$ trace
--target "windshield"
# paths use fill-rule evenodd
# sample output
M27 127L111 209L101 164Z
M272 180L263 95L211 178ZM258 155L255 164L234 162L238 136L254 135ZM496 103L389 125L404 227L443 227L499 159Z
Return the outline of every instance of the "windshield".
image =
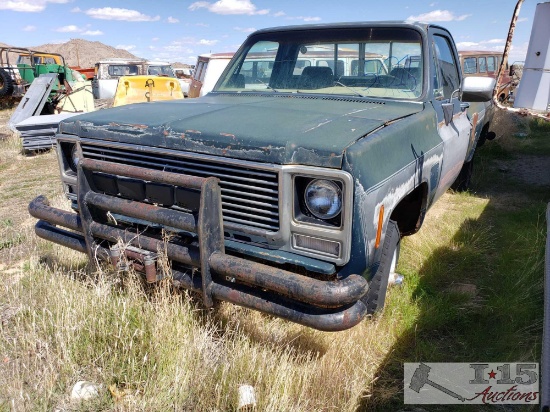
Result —
M416 30L402 28L357 28L353 29L295 31L267 33L251 37L241 53L233 60L225 78L219 81L214 91L281 93L312 93L405 99L417 99L422 93L423 81L421 36Z
M56 64L56 60L52 57L40 56L33 55L32 60L32 61L34 65L39 64ZM17 64L24 64L31 65L31 57L32 56L28 55L20 54L17 60Z
M108 74L111 76L116 77L121 76L136 75L139 73L138 66L134 64L110 64L108 67Z
M175 75L171 66L169 65L160 65L158 66L149 66L148 69L148 74L151 75L166 76L171 77L175 77Z

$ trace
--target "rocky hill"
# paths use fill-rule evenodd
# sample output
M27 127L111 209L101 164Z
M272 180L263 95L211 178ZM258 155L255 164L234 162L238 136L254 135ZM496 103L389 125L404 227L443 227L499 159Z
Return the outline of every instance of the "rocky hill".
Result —
M97 41L89 41L81 39L73 39L67 42L56 44L47 44L35 46L23 46L17 45L17 47L23 47L38 51L57 53L62 55L69 66L93 67L96 62L102 59L111 58L136 58L138 57L125 50L112 47ZM17 56L10 54L10 61L15 62ZM7 44L0 42L0 47L10 47Z
M34 50L57 53L61 54L65 59L68 65L72 66L89 67L93 67L95 63L102 59L111 58L126 58L130 59L138 57L125 50L112 47L104 44L98 41L89 41L81 39L73 39L65 43L57 44L46 44L38 46L28 47Z
M115 48L97 41L89 41L81 39L73 39L67 42L56 44L46 44L35 46L23 46L17 45L17 47L22 47L38 51L57 53L62 55L69 66L79 66L83 68L92 67L100 60L110 58L124 58L131 59L140 58L125 50ZM173 67L193 67L189 65L178 62L172 63ZM10 56L10 63L14 64L18 56L12 53ZM10 45L0 42L0 47L10 47Z

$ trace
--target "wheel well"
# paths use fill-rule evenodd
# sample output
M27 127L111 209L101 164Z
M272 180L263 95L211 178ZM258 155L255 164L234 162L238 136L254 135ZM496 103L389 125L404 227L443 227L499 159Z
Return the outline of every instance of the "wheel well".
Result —
M428 188L427 183L423 182L401 200L391 213L390 219L396 221L401 235L410 235L416 233L420 228L423 222L426 211Z

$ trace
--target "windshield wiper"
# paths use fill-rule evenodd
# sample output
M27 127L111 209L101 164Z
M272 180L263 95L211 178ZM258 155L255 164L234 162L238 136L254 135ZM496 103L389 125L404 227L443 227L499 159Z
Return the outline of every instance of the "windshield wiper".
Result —
M260 83L266 86L266 88L273 90L274 92L278 92L277 90L272 87L268 84L257 78L255 80Z
M334 81L334 84L340 86L344 87L349 90L355 94L360 97L365 97L365 96L355 90L344 84L338 81Z

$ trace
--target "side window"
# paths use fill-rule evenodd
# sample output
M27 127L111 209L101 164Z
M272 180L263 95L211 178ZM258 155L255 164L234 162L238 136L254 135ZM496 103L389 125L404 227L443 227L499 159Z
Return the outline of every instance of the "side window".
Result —
M487 57L487 70L490 72L494 72L496 69L496 64L494 55L489 57Z
M303 60L297 60L293 70L293 75L301 75L304 68L307 67L311 66L311 61L309 60L305 60L301 59Z
M464 66L463 68L464 74L473 74L477 73L477 59L474 57L469 57L464 59Z
M485 57L481 57L478 59L479 67L479 72L482 73L486 73L487 71L487 62Z
M23 56L21 55L18 57L17 64L24 64L31 65L31 60L30 56Z
M436 70L436 74L434 80L434 85L436 92L436 97L441 96L449 100L453 92L459 88L460 78L458 70L458 66L455 60L451 47L447 38L439 35L434 35L434 47Z
M194 74L194 78L195 80L199 80L203 69L204 63L204 62L200 61L202 62L198 62L197 67Z
M207 70L208 62L204 62L203 65L200 75L199 80L202 82L204 82L205 75Z
M334 60L319 60L316 62L316 66L323 67L329 67L333 70L333 74L335 72L334 67ZM339 59L336 64L336 76L340 76L344 75L344 61Z

